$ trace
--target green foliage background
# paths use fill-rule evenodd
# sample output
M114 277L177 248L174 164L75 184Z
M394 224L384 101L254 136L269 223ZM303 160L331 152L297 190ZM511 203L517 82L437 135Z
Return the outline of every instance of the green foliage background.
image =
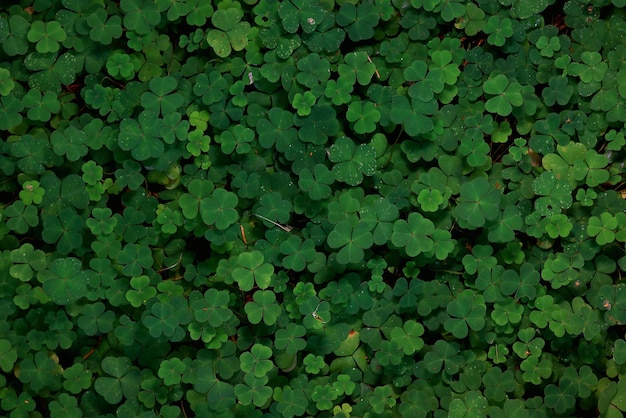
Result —
M508 417L587 416L621 417L626 409L626 310L626 204L623 191L626 123L626 24L623 0L286 0L117 0L34 0L0 8L0 356L0 409L9 417L371 417Z

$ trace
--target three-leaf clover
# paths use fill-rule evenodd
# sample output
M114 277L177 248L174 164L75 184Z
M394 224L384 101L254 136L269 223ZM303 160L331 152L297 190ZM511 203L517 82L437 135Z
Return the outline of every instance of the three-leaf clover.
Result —
M513 106L517 107L521 106L523 101L522 90L522 85L516 81L511 81L503 74L499 74L494 77L486 81L483 86L483 91L487 94L494 96L488 99L485 105L485 109L490 112L495 113L501 116L508 116L513 111Z
M337 261L342 264L357 263L361 262L365 258L364 250L370 248L373 244L373 236L370 231L371 227L368 223L360 222L354 225L345 219L336 224L334 228L328 236L327 241L329 246L334 249L341 248L337 254Z
M431 236L435 231L435 227L432 221L423 217L422 215L416 212L411 212L407 220L401 219L394 222L393 227L393 232L391 236L391 242L398 247L404 248L409 257L415 257L420 254L431 251L434 247L434 242Z
M274 292L267 290L257 290L254 294L251 302L245 304L244 309L247 315L249 321L253 324L257 324L263 321L266 325L271 326L276 322L282 311L281 306L276 303L276 297Z
M258 343L253 345L249 351L245 351L239 356L240 362L240 367L242 371L251 375L257 378L263 378L274 366L274 365L271 359L272 353L272 349L269 347Z
M59 44L66 39L67 35L61 24L56 21L45 22L41 21L34 21L30 27L27 34L27 38L29 42L36 43L36 48L39 53L44 53L55 52L59 50L60 46Z
M374 147L370 144L361 144L357 146L352 139L345 137L339 137L329 149L329 160L335 164L332 169L336 179L352 186L360 184L363 180L363 176L369 176L373 175L376 169L376 153Z

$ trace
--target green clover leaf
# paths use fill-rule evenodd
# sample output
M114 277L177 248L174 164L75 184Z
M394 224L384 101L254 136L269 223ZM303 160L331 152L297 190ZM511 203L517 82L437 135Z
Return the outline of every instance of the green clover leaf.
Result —
M393 225L393 231L391 237L391 242L396 246L404 249L409 257L415 257L420 254L433 250L434 246L434 240L430 237L435 231L435 227L431 220L425 218L420 214L416 212L409 213L408 220L399 219L395 221Z
M122 22L122 17L115 15L109 17L105 9L103 8L99 8L94 12L88 16L87 15L86 21L90 28L89 36L93 41L98 42L103 45L110 45L115 39L119 39L123 33Z
M472 290L466 289L451 302L447 305L447 311L451 318L445 321L444 328L451 333L457 338L466 338L470 329L474 331L479 331L483 329L485 325L486 308L484 298L480 295L475 294Z
M84 222L82 217L76 214L74 210L68 207L65 207L60 210L58 215L54 215L45 217L42 222L43 226L42 237L44 241L49 244L56 244L58 251L62 254L68 254L73 250L81 247L83 240L82 232L84 227ZM28 210L35 207L29 205L24 212L26 222L28 222Z
M275 340L274 344L277 349L281 350L285 350L288 354L293 355L306 348L307 342L301 337L304 337L306 333L306 328L301 325L293 323L289 323L286 328L278 330L275 335Z
M0 96L8 96L15 87L15 83L13 79L9 70L1 67L0 72Z
M60 23L55 21L46 22L40 21L33 22L28 31L27 36L28 41L32 43L36 43L36 50L40 53L57 52L60 47L59 43L63 42L66 39L67 35Z
M176 358L166 359L161 362L157 373L160 378L163 379L163 383L168 386L172 386L180 383L187 369L187 365L181 359L174 357Z
M170 303L155 302L149 310L145 310L141 320L148 330L151 336L155 338L163 336L174 340L178 339L175 334L180 334L182 330L179 319L180 312L177 312L176 308Z
M235 393L239 402L243 405L248 405L253 404L258 407L261 407L272 397L273 391L271 387L265 386L269 380L267 376L256 377L251 373L246 373L244 376L244 380L245 384L235 384Z
M239 217L236 207L239 201L236 194L220 188L213 191L210 197L202 198L199 202L199 209L202 220L206 225L214 225L219 230L225 230L231 225L237 221Z
M507 396L507 393L513 392L517 385L516 384L513 372L510 370L503 371L498 367L492 367L485 374L482 379L486 389L484 394L487 398L496 402L501 402L505 400Z
M304 241L298 236L293 235L281 243L279 247L281 253L285 256L282 262L284 267L298 272L303 271L307 265L315 261L317 257L317 253L315 249L315 244L313 240L308 239Z
M351 3L346 3L341 6L336 17L337 24L344 27L350 39L354 42L370 39L374 34L374 29L377 25L379 21L379 14L375 6L368 4L360 4L357 6Z
M364 102L358 101L354 101L350 105L347 111L346 116L347 120L354 123L354 131L360 134L370 133L376 130L377 124L381 118L381 114L374 103L368 101Z
M84 331L86 335L91 336L99 334L105 334L113 330L113 325L115 321L116 317L115 313L113 311L107 310L104 304L100 302L97 302L93 304L88 304L82 307L81 315L77 321L78 326Z
M336 179L352 186L360 184L363 180L363 176L371 176L375 172L376 166L376 153L374 147L370 144L360 144L357 147L352 139L345 137L339 137L329 149L329 160L335 164L332 169Z
M514 33L512 20L506 17L496 16L492 16L484 23L483 32L488 35L487 42L496 46L503 46L506 42L507 38L511 37Z
M103 359L101 363L102 371L107 374L97 378L94 384L94 388L109 404L114 405L120 403L124 397L131 399L136 396L140 388L141 374L138 368L132 365L131 361L126 357L118 357L108 356Z
M421 337L424 333L424 327L419 323L413 320L406 321L402 327L397 327L391 330L391 342L395 341L406 355L413 355L413 353L418 352L424 347L424 342Z
M253 345L249 351L244 351L239 357L241 370L245 373L248 373L257 378L262 378L275 367L271 359L272 355L272 349L264 345L258 343Z
M337 254L337 262L342 264L357 263L361 262L365 255L364 250L370 248L373 244L373 237L370 231L371 227L368 223L360 222L355 225L346 220L337 223L334 228L329 234L327 240L329 246L334 249L341 248Z
M258 251L242 253L237 257L237 265L242 267L237 267L231 272L234 279L239 285L240 289L247 292L256 286L262 289L269 287L274 271L274 267L272 264L264 263L264 257L262 253Z
M251 27L247 21L241 22L244 13L238 8L228 8L226 9L219 9L212 14L211 21L217 29L212 29L208 31L206 39L208 43L219 57L228 57L232 50L237 51L243 50L248 45L248 37Z
M47 91L42 95L40 91L35 89L30 89L22 99L23 106L28 109L27 115L30 120L46 122L50 120L52 116L60 111L61 107L56 94L51 91Z
M163 117L168 116L177 111L185 102L184 97L179 93L175 91L179 82L173 77L167 76L165 77L156 77L151 79L149 83L150 91L146 92L141 95L141 104L146 111L160 112Z
M47 387L52 388L60 384L61 369L55 360L44 351L38 351L33 358L31 354L19 363L19 380L24 383L28 383L33 390L38 391Z
M454 213L460 221L470 229L476 229L484 226L487 221L491 221L496 219L500 213L499 207L502 196L501 192L495 188L485 178L479 177L461 185L460 194L457 207L454 209Z
M252 301L245 304L244 309L247 315L249 321L253 324L257 324L263 321L265 325L271 326L276 322L282 311L281 306L276 303L276 297L273 291L266 290L259 290L254 293Z
M483 91L487 94L494 96L494 97L489 98L485 104L485 109L490 112L495 113L501 116L507 116L512 113L513 106L518 107L522 105L523 99L521 92L522 90L522 85L516 81L510 81L504 74L499 74L485 82L483 86Z
M7 21L3 16L0 20L0 42L5 53L9 56L16 56L26 54L29 46L27 41L27 37L31 24L25 17L20 14L11 14Z
M141 275L144 270L152 267L154 260L152 255L152 251L148 247L133 243L129 243L124 246L123 250L118 253L116 260L118 263L124 266L122 272L129 277L135 277Z
M393 123L402 124L408 135L415 137L430 132L434 129L434 124L430 115L436 112L438 107L437 102L433 100L425 102L413 97L410 102L405 96L395 96L392 101L390 118Z
M190 307L193 312L195 320L201 323L207 322L211 327L218 328L228 321L233 317L233 313L228 307L230 300L228 292L215 289L209 289L202 295L198 292L193 292L190 296Z
M618 226L618 221L616 217L609 213L603 212L599 217L595 216L591 216L588 221L587 232L590 237L595 237L597 245L604 245L612 243L616 239L615 231Z
M77 394L90 387L92 383L92 374L91 370L87 369L81 363L77 363L63 370L63 376L64 380L63 384L63 388L73 394Z
M133 31L140 35L148 34L154 26L158 25L161 21L161 14L156 3L154 2L138 0L121 0L119 5L124 14L123 23L125 28L130 31Z
M319 163L314 166L312 171L307 168L303 169L299 174L299 178L298 185L301 190L308 193L309 197L313 200L324 200L331 196L332 192L330 185L332 185L336 178L334 173L324 164Z
M49 266L48 270L49 274L44 281L42 286L43 290L51 299L55 303L61 305L65 305L75 301L83 297L87 294L87 287L88 281L86 272L82 270L82 264L79 259L71 258L59 258L52 261Z
M27 181L22 184L23 189L19 193L19 198L25 205L38 204L42 203L45 192L45 188L41 187L39 182L35 180Z
M300 116L306 116L310 114L313 106L315 105L316 99L315 95L311 91L307 91L303 93L305 94L299 93L295 94L292 100L292 104L293 108L297 110L297 114Z
M132 288L127 291L125 295L126 299L133 307L139 307L146 304L149 300L157 295L157 289L150 285L150 278L145 275L135 277L131 278L130 285Z
M121 121L118 142L121 149L126 151L130 151L133 158L142 161L160 156L164 150L164 142L161 140L159 123L155 123L157 116L155 112L146 110L140 113L138 119L125 119Z
M344 56L344 63L341 63L338 68L339 80L344 79L350 82L349 84L354 85L358 80L358 83L365 86L369 84L373 75L376 71L376 66L370 61L369 57L365 51L360 51L358 52L350 52Z

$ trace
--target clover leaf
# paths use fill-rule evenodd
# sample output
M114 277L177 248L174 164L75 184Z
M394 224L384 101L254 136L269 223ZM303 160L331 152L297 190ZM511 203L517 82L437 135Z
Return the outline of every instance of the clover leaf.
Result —
M438 106L436 101L432 100L425 102L413 97L410 102L405 96L395 96L392 101L390 116L391 121L395 123L402 124L408 135L415 137L429 132L434 129L434 124L432 118L428 116L436 112Z
M180 93L174 92L176 90L178 82L174 77L167 76L165 77L156 77L150 80L149 85L150 91L146 92L141 95L141 105L148 111L160 112L164 117L169 116L184 104L184 98Z
M336 178L335 173L328 169L326 165L322 164L316 164L312 171L307 168L303 169L299 174L299 178L298 185L301 190L307 192L309 196L312 200L324 200L331 196L332 190L330 186L333 184Z
M123 250L119 252L116 258L117 262L124 266L122 272L129 277L133 277L141 275L144 269L148 269L153 265L154 261L152 257L152 253L148 247L143 246L133 243L129 243L124 246Z
M413 320L406 321L401 328L399 327L394 328L391 332L391 341L395 341L406 355L413 355L413 353L418 352L423 348L424 342L421 337L424 333L424 327L419 323Z
M60 111L61 107L56 94L51 91L47 91L42 95L40 91L32 88L22 99L23 106L29 109L27 113L28 118L34 121L40 121L45 122L49 121L52 116Z
M354 131L360 134L371 133L376 129L376 123L380 121L381 115L374 103L368 102L363 103L360 101L353 101L350 105L346 114L347 121L354 122Z
M266 290L259 290L254 293L252 301L245 304L244 309L247 315L249 321L253 324L257 324L263 321L265 325L271 326L276 322L282 311L281 306L276 303L276 296L272 291Z
M183 337L178 338L177 335L185 334L179 324L184 320L183 312L177 311L175 307L170 303L165 303L157 302L152 305L150 309L145 311L142 317L142 322L146 327L152 337L157 338L162 336L170 338L173 340L178 340Z
M517 387L512 371L508 370L503 372L499 367L493 367L481 378L486 388L485 395L487 398L496 402L501 402L505 400L507 396L507 393L511 393Z
M296 33L300 27L304 32L309 33L315 31L318 25L323 22L324 14L324 9L319 5L315 3L311 4L303 0L289 0L280 4L278 10L278 14L281 20L282 25L285 30L290 33Z
M375 66L369 59L369 57L365 51L360 51L358 52L351 52L345 55L343 63L339 64L338 68L339 80L344 79L353 85L357 82L362 85L368 85L376 70Z
M48 268L48 274L42 286L44 292L50 297L52 301L60 305L64 305L72 302L84 297L87 293L87 274L82 268L82 264L80 260L71 257L69 258L59 258L52 261Z
M363 180L363 175L369 176L374 173L376 166L376 155L375 150L371 144L360 144L357 147L352 139L345 137L339 137L329 149L329 158L331 162L336 163L332 169L336 179L353 186L360 184Z
M206 225L214 225L219 230L225 230L238 219L239 215L235 208L238 202L237 195L233 193L220 188L213 191L210 197L202 198L199 203L199 209L202 220Z
M357 6L351 3L346 3L341 6L336 17L337 24L344 27L350 39L354 42L369 39L374 35L374 29L379 21L379 15L375 7L369 4L360 4Z
M304 241L298 236L293 235L281 243L279 248L281 252L285 257L282 262L284 267L298 272L303 271L307 265L313 262L317 257L317 253L315 250L315 244L313 240L308 239Z
M251 372L244 375L244 380L245 384L239 384L235 385L235 393L240 403L244 405L248 405L253 404L258 407L263 406L272 395L273 391L271 387L265 386L269 380L267 376L263 376L260 378L255 377Z
M113 311L107 310L104 304L100 302L96 302L96 303L83 306L82 309L81 315L78 319L77 323L80 328L84 331L86 335L92 336L98 334L105 334L113 330L113 324L115 320L115 314Z
M483 32L489 35L487 41L491 44L497 46L503 46L506 42L507 38L511 37L514 33L512 20L506 17L495 16L491 16L485 23L483 27Z
M457 338L463 338L467 337L469 330L478 331L482 330L485 325L485 319L486 307L484 302L484 298L480 295L476 295L473 291L468 289L464 291L453 300L447 307L447 311L451 318L445 321L444 328L452 333Z
M121 149L126 151L130 151L132 156L139 161L143 161L148 159L157 157L163 153L164 149L164 145L160 137L160 128L159 123L155 123L156 118L156 113L147 110L140 113L138 119L125 119L121 121L118 142Z
M103 359L101 363L101 368L106 375L98 377L94 383L94 387L97 393L101 395L108 403L114 405L120 403L124 397L131 399L135 397L139 391L141 378L140 372L131 362L127 357L118 357L108 356Z
M231 7L233 8L220 9L216 10L211 17L211 21L215 28L208 31L207 36L207 42L219 57L228 57L233 49L235 51L240 51L245 48L248 43L248 34L250 31L250 24L247 22L242 22L243 13L239 8Z
M483 87L484 93L494 96L494 97L489 98L485 104L485 109L490 112L495 113L501 116L508 116L513 111L513 106L518 107L522 105L523 99L521 92L522 86L516 81L511 81L503 74L499 74L484 83Z
M249 351L245 351L239 356L240 362L240 367L243 372L251 375L257 378L261 378L274 368L274 366L271 360L272 352L271 348L261 344L254 344Z
M293 355L307 347L306 341L301 337L304 337L306 333L306 328L300 325L292 323L289 323L285 329L279 329L275 335L275 347L280 350L285 350L288 354Z
M53 21L48 22L38 21L34 21L30 27L27 34L27 38L29 42L36 43L36 48L39 53L57 52L60 47L59 43L63 42L66 38L67 34L59 22Z
M361 262L365 255L364 250L370 248L373 244L373 237L370 231L372 226L362 221L353 226L348 220L343 220L336 224L334 228L328 236L327 241L329 246L334 249L341 248L337 254L337 261L342 264L357 263Z
M264 263L264 258L262 253L258 251L249 252L240 254L237 259L237 265L241 266L234 269L232 273L234 280L238 283L240 288L244 291L250 291L255 285L262 289L266 289L270 284L274 271L273 265Z
M109 17L105 9L99 8L85 19L91 29L88 36L94 41L98 42L103 45L110 45L114 39L118 39L123 33L122 22L122 17L115 15Z
M398 247L404 248L409 257L415 257L420 254L431 251L434 247L434 242L431 236L435 231L435 227L431 220L424 218L420 213L412 212L409 215L407 220L400 219L394 222L393 227L393 231L391 237L391 242Z
M33 390L38 391L46 387L53 388L59 384L60 376L61 372L60 367L46 352L38 351L34 357L29 356L19 363L19 372L17 376L22 383L28 383Z
M615 231L618 226L618 221L616 217L609 213L603 212L599 217L595 216L591 216L588 221L587 232L590 237L595 237L597 245L603 245L612 243L615 239Z
M296 93L293 98L292 103L293 108L297 110L297 114L300 116L306 116L310 114L313 106L315 105L316 99L315 95L311 91L307 91L303 93Z
M461 186L458 204L454 211L455 215L470 229L474 229L482 227L488 221L495 220L500 213L499 206L502 196L501 192L495 188L484 178L478 178L465 183Z

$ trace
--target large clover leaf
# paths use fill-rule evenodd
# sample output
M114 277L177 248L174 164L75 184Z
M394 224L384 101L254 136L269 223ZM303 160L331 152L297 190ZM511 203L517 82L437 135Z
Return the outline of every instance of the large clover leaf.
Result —
M457 338L465 338L468 334L470 329L474 331L478 331L482 330L486 323L485 319L486 309L485 303L483 297L474 293L474 291L467 289L447 305L447 311L451 318L445 321L444 326L446 330L451 332Z
M211 17L211 22L218 29L212 29L207 32L207 41L219 57L226 57L230 55L232 50L236 51L240 51L245 48L248 43L248 34L250 31L250 25L247 21L242 22L243 12L238 8L218 9Z
M131 399L135 397L139 391L140 387L141 375L139 370L133 366L130 360L126 357L114 357L110 356L104 358L101 363L101 368L106 375L97 378L94 384L94 387L97 393L104 397L107 402L114 405L119 403L125 397Z
M118 141L120 148L126 151L130 151L132 156L137 160L142 161L160 156L164 150L164 144L160 137L160 125L155 112L146 110L140 113L138 119L125 119L121 121Z
M49 274L47 276L42 287L44 291L51 299L55 303L61 305L65 305L75 301L87 295L88 275L82 269L82 264L80 260L71 257L69 258L59 258L51 262L48 269Z
M199 209L202 220L206 225L213 225L220 230L225 230L238 219L239 215L235 208L238 203L237 195L233 193L220 188L215 190L210 197L203 198L199 203Z
M360 222L353 226L349 221L345 220L336 224L334 229L329 234L327 240L329 246L334 249L341 248L337 255L337 261L342 264L354 263L358 263L362 261L364 257L364 250L370 248L373 244L373 237L370 231L371 227L368 223Z
M391 242L398 247L404 248L409 257L415 257L420 254L431 251L434 247L434 243L431 236L435 231L434 225L431 220L424 218L420 213L411 212L407 220L400 219L394 222L393 227L393 232L391 236Z
M523 98L521 92L522 86L516 81L510 81L504 74L500 74L486 81L483 87L484 92L495 97L489 98L485 104L485 109L490 112L495 113L501 116L508 116L512 111L513 106L521 106Z
M483 178L477 178L473 180L465 183L461 187L458 206L454 209L454 213L464 226L470 229L476 229L485 225L486 221L491 221L496 219L500 213L499 207L502 196L501 192L490 184L489 181Z
M376 166L376 156L375 149L369 144L360 144L357 147L352 139L345 137L341 137L334 142L329 151L329 158L331 162L336 163L333 167L332 172L334 173L337 180L342 181L350 185L355 186L359 184L363 181L363 175L370 176L375 172Z

